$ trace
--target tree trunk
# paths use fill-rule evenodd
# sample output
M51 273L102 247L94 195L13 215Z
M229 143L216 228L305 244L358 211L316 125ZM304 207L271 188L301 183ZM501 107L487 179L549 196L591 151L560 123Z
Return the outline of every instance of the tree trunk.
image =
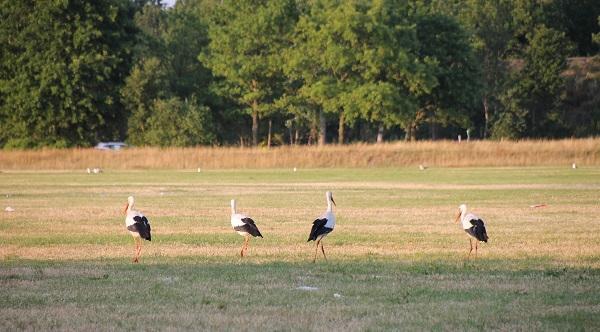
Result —
M412 121L410 125L410 141L416 141L416 121Z
M257 102L255 101L253 102L252 117L252 145L257 147L258 143L258 117Z
M252 142L253 146L257 146L258 144L258 139L259 121L258 104L258 100L253 100L252 103ZM258 90L258 84L256 80L252 80L251 83L252 88L251 88L254 93Z
M317 142L318 130L318 125L317 121L313 121L311 124L308 140L308 145L311 145L315 143L316 140Z
M297 128L296 127L294 139L294 144L297 145L299 140L299 129Z
M267 147L270 148L271 146L272 128L272 119L269 119L268 125L268 130Z
M319 113L319 130L318 145L320 146L324 146L326 142L326 121L325 117L324 112L322 109Z
M381 144L379 143L383 143L384 129L383 123L382 125L380 122L378 129L377 137L376 139L376 143Z
M489 110L488 97L486 96L483 97L484 118L485 119L483 137L484 139L488 137L489 117Z
M436 140L437 138L437 124L433 118L431 118L430 121L430 136L431 140Z
M344 144L345 131L344 118L344 113L342 112L341 111L339 116L338 139L338 144Z

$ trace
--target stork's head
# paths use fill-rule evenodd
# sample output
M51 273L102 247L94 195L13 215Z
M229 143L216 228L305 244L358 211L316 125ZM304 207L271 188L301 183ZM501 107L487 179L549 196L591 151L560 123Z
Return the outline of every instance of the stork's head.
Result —
M455 222L458 222L460 220L461 216L463 216L465 215L467 211L467 207L466 204L462 204L459 206L459 210L457 214Z
M123 213L124 212L126 214L128 210L132 209L134 204L134 198L133 196L129 196L128 199L128 201L124 207Z
M328 203L331 202L336 206L336 204L333 198L332 193L333 192L327 191L326 194L326 198Z

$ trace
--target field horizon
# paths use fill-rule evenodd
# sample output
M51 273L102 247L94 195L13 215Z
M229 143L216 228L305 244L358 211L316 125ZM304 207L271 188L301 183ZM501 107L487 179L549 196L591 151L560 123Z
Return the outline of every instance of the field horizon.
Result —
M16 211L0 213L0 326L4 330L85 330L101 328L112 330L234 330L398 330L597 330L600 326L600 224L599 219L600 167L509 167L427 168L370 168L213 170L106 170L98 175L75 171L7 171L0 174L1 208L10 206ZM122 209L128 195L136 196L136 207L149 217L153 231L153 241L144 243L140 264L132 264L133 240L125 229ZM325 241L328 262L320 254L313 265L314 242L305 242L313 220L325 211L325 190L332 190L336 201L337 227ZM478 258L468 257L468 238L453 218L461 202L485 220L491 241L480 245ZM243 239L232 230L229 221L229 199L238 199L238 210L253 217L265 238L252 238L247 258L238 257Z
M357 144L314 146L282 146L269 148L229 147L200 147L178 148L137 147L116 151L104 151L91 148L24 150L0 150L0 170L84 170L88 168L97 168L119 170L216 169L325 168L359 168L372 167L383 168L406 167L504 167L568 166L574 164L581 166L600 166L600 138L581 139L502 141L441 141L391 142L380 144Z

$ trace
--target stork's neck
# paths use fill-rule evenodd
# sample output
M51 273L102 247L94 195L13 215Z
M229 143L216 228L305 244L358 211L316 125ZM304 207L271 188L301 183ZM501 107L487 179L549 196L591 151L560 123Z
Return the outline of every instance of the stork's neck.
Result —
M132 211L133 211L134 204L128 204L128 206L126 212L128 213Z
M231 214L236 214L236 204L235 200L231 200Z
M330 200L328 196L327 201L327 212L332 212L332 205L331 198Z

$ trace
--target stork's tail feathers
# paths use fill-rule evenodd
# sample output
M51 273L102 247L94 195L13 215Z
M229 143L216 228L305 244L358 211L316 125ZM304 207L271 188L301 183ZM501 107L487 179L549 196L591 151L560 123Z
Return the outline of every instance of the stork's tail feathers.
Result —
M480 219L473 222L472 220L472 222L475 226L473 231L477 240L481 241L482 242L487 242L489 238L487 234L486 229L482 220Z

